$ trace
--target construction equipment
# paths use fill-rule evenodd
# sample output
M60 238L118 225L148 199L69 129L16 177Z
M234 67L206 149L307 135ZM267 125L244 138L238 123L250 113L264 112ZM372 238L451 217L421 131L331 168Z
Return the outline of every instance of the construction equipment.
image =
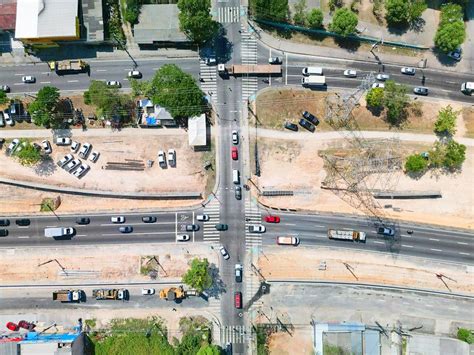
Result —
M127 299L128 291L129 290L123 289L94 289L92 292L93 297L97 300L123 300Z
M53 299L54 301L67 302L79 302L83 299L84 291L82 290L59 290L53 292Z
M365 242L366 240L366 233L353 230L339 230L329 229L328 231L328 235L329 239L347 240L350 241Z
M241 75L276 75L281 74L282 70L281 65L275 65L267 64L263 65L255 64L248 64L232 65L227 67L223 64L218 64L218 71L219 75L224 76L232 75L236 76Z
M72 74L87 71L89 67L88 63L82 60L63 60L61 61L53 61L49 62L49 66L51 71L55 71L58 75L67 74Z
M196 290L184 290L183 286L178 286L180 287L173 287L167 288L160 290L159 295L160 298L169 301L175 301L183 299L190 296L198 296L201 294Z

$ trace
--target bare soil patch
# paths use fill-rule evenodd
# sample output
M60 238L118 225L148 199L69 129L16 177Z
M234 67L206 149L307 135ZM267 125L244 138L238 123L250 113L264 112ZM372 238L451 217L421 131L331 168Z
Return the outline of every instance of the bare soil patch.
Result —
M464 137L474 138L474 106L469 106L471 107L464 107L462 111L462 118L464 122L465 132Z
M312 337L312 327L308 326L309 327L299 327L290 335L286 332L280 332L274 333L269 336L268 342L269 350L270 354L275 355L290 355L295 354L295 349L298 349L298 354L314 354L313 350Z

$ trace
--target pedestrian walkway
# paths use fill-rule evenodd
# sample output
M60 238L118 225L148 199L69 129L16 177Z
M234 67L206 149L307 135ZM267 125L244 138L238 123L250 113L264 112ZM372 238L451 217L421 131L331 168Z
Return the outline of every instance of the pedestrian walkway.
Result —
M221 344L232 343L236 344L237 343L245 343L245 340L247 332L244 325L239 325L237 326L223 326L221 329Z
M262 243L262 233L249 233L249 225L261 224L262 217L261 216L261 212L258 206L255 202L251 201L251 198L248 193L245 200L245 219L246 221L245 225L246 247L247 251L253 247L261 247Z
M216 246L220 245L220 232L215 229L215 225L219 223L220 217L220 202L215 198L210 202L208 203L204 209L204 214L206 214L210 217L208 221L203 221L203 238L204 242L206 242Z
M257 64L257 43L255 33L252 29L245 25L241 25L241 52L242 64ZM249 97L256 93L258 89L258 78L243 75L242 78L242 101L245 103Z
M222 23L235 23L240 22L240 6L234 6L230 7L218 7L217 10L217 22Z
M217 103L217 94L216 96L217 88L217 66L208 66L204 60L200 59L200 86L202 91L207 95L212 97L212 102L215 106Z

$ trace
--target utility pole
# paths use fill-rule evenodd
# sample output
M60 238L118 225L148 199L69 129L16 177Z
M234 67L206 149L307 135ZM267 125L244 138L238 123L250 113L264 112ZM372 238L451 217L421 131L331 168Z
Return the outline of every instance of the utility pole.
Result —
M124 50L133 62L134 64L134 68L132 69L136 69L138 66L138 64L134 59L122 42L117 38L115 34L112 34L115 40L120 48L120 49Z

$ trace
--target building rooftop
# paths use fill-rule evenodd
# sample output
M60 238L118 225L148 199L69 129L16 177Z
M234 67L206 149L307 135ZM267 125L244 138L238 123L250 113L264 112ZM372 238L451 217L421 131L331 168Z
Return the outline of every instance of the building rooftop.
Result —
M82 0L83 24L87 31L85 37L88 42L102 42L104 39L104 28L103 13L102 0Z
M16 0L0 0L0 30L15 30L16 14L16 9L17 7Z
M207 136L206 119L206 115L202 114L201 116L189 118L188 121L188 142L190 146L207 146Z

